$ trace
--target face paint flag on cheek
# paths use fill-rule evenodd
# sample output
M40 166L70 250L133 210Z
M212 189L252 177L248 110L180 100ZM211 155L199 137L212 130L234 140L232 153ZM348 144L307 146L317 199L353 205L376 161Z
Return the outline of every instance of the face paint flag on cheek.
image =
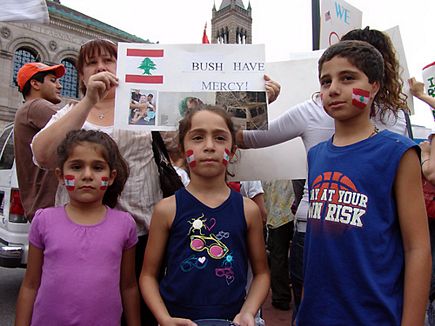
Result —
M354 88L353 87L352 98L352 105L353 105L361 109L365 109L368 104L370 97L370 92L362 89Z
M226 166L227 166L230 160L230 151L227 149L225 149L225 151L223 155L223 158L222 163Z
M64 181L66 189L69 191L73 191L75 188L75 177L72 175L65 175L64 177Z
M101 183L100 190L106 190L108 188L109 182L109 178L107 177L102 177L101 179Z
M189 167L194 168L196 166L196 162L193 152L193 150L187 150L186 153L186 160L189 166Z

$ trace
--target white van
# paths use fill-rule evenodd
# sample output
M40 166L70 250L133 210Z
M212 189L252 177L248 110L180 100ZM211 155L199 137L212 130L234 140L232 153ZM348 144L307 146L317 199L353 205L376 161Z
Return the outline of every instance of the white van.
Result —
M0 267L25 267L27 263L28 245L28 234L30 224L25 217L19 194L15 165L13 139L13 123L9 123L0 133Z

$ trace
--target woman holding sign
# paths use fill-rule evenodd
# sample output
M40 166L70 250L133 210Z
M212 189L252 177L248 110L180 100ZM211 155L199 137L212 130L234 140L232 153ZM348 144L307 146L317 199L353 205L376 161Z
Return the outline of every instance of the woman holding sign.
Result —
M77 63L77 67L80 78L80 88L85 97L77 103L69 104L57 112L42 131L35 136L32 145L35 160L41 167L53 168L56 163L56 148L69 131L77 129L100 130L108 134L115 140L124 159L128 162L130 169L130 176L119 199L118 208L128 212L134 217L139 241L137 245L136 258L137 277L139 275L147 239L147 235L153 206L162 198L159 182L157 168L153 157L151 132L139 131L121 130L114 128L114 109L115 89L118 84L118 79L115 75L117 60L117 46L112 41L96 39L83 44L80 50ZM142 302L141 305L142 325L156 325L153 317ZM56 205L62 205L67 201L66 193L58 190L56 197Z

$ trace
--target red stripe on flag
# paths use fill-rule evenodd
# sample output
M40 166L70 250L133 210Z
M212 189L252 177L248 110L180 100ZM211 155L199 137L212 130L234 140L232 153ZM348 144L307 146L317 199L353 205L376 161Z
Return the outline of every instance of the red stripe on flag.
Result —
M125 82L130 83L137 83L156 84L162 84L163 82L163 77L162 75L156 76L149 76L137 75L133 75L127 74L125 77Z
M127 49L127 56L131 56L148 57L163 57L164 55L164 50L160 50L144 49Z
M355 99L352 99L352 105L353 105L361 109L363 109L367 106L366 104Z
M370 97L370 93L369 91L357 88L353 88L353 94L360 96L369 97Z

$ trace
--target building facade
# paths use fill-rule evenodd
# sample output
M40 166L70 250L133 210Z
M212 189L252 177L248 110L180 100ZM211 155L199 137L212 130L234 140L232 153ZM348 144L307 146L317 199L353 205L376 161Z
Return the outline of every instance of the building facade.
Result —
M211 43L229 44L252 44L252 10L250 1L246 9L242 0L222 0L219 10L216 10L216 6L214 4L212 11L212 18L211 22L212 28Z
M46 0L50 18L49 24L0 22L0 129L8 122L13 121L17 109L21 104L23 100L16 83L16 75L21 66L27 62L38 61L48 64L54 64L63 63L66 68L66 74L61 80L63 102L79 98L78 75L75 66L77 55L82 44L91 39L98 38L110 39L115 42L129 42L150 43L150 42L130 34L62 5L59 0L54 1Z

